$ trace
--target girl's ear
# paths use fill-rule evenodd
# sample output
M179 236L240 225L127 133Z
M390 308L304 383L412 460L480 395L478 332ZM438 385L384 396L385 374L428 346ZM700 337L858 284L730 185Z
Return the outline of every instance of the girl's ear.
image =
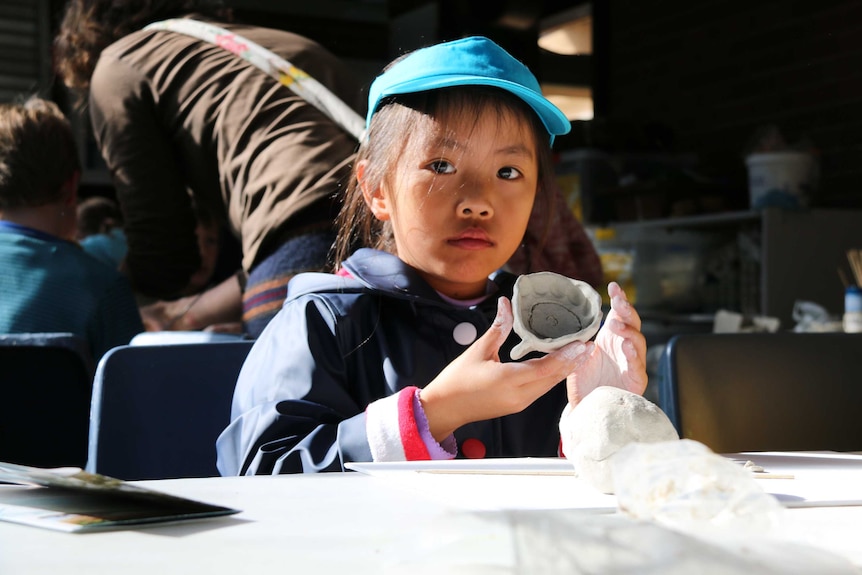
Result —
M368 164L368 160L362 160L357 165L356 172L356 176L365 201L371 211L376 218L381 221L385 221L390 219L390 211L388 197L382 185L372 187L365 178L365 175Z

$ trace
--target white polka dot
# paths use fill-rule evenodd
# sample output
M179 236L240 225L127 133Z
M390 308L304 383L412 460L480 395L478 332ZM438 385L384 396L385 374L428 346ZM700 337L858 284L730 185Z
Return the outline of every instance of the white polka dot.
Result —
M468 345L474 342L477 337L477 330L475 326L468 322L462 322L455 327L453 331L453 337L456 342L462 345Z

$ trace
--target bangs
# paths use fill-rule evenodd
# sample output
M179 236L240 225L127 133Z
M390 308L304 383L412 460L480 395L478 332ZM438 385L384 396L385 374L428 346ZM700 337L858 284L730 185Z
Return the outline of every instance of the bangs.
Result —
M498 128L511 127L514 123L525 139L531 142L537 152L537 156L541 156L542 143L547 139L547 131L538 117L528 105L520 99L506 91L492 87L474 86L467 90L462 87L447 88L412 94L403 94L392 99L407 111L404 125L406 134L414 134L442 129L448 131L447 126L470 126L470 132L481 119L487 119L487 112L492 111L496 118ZM412 137L408 140L418 140Z

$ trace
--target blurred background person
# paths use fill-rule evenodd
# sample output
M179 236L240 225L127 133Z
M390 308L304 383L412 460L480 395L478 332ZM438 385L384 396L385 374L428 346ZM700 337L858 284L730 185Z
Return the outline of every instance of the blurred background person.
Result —
M243 330L242 321L229 321L218 323L213 323L201 318L199 314L211 313L204 307L209 303L220 299L209 297L202 302L204 295L213 296L214 290L231 288L239 283L218 281L220 277L220 256L223 250L225 231L211 213L196 206L195 211L197 221L196 234L201 261L200 266L192 275L182 297L171 300L160 300L140 307L146 331L197 331L201 325L205 325L204 330L221 333L241 334ZM238 290L233 296L227 295L236 299L239 295Z
M118 205L113 199L102 196L95 196L80 201L77 207L77 240L83 249L101 261L120 270L127 251L127 243L122 227L122 215Z
M0 333L72 332L87 341L94 362L112 347L126 344L144 329L129 282L116 268L101 262L84 252L76 242L77 224L77 189L81 171L76 143L69 123L55 103L34 96L24 102L0 105L0 270Z
M176 301L175 312L184 316L187 329L242 320L247 333L255 338L281 306L289 279L298 272L328 269L333 227L357 142L324 113L248 61L225 49L236 33L268 49L303 70L362 115L365 106L360 86L343 63L315 42L293 33L232 22L228 10L208 0L69 0L55 43L57 70L64 83L86 99L94 135L110 171L123 214L128 250L125 265L135 291L152 298ZM241 242L242 271L191 300L183 299L200 264L193 202L207 210ZM171 30L142 29L150 23L184 16L229 30L214 43ZM178 327L180 321L162 323Z

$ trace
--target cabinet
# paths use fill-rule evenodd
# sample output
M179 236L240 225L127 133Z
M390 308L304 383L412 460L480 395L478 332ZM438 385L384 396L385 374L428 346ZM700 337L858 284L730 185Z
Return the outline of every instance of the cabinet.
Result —
M782 318L782 324L789 327L793 305L796 300L812 301L823 306L832 313L840 317L844 304L844 287L838 270L844 270L847 277L852 277L849 271L846 254L847 250L862 247L862 210L815 210L804 212L773 210L766 213L762 223L762 237L761 292L760 301L762 313Z
M645 319L671 324L669 331L686 331L689 324L701 324L701 328L710 328L714 312L721 308L753 315L765 315L780 318L782 330L792 329L795 324L792 315L794 303L798 300L811 301L821 305L834 315L842 314L844 289L839 269L851 278L845 252L852 248L862 248L862 210L816 209L793 211L771 208L761 211L747 211L669 219L619 223L612 225L619 237L630 241L635 252L634 278L637 306ZM681 270L666 265L667 259L687 247L689 267ZM667 292L662 286L673 285L668 275L689 273L682 290Z

